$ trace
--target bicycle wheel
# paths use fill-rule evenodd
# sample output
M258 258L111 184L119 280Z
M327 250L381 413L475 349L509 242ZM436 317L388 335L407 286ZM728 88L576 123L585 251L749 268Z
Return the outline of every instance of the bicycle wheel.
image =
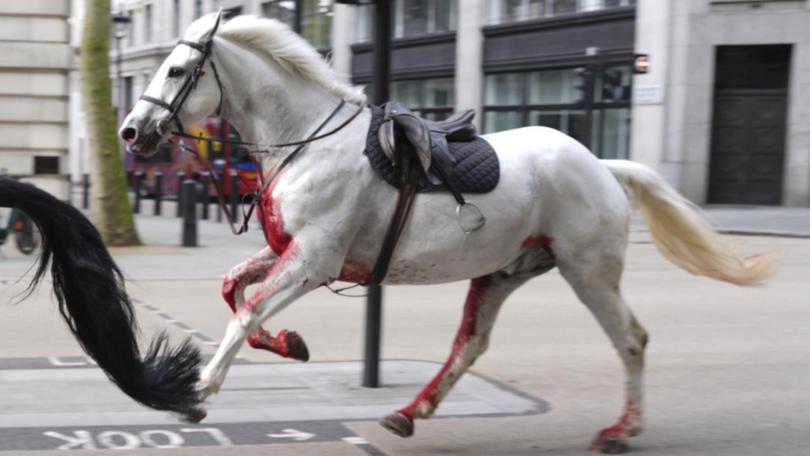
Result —
M17 247L23 254L28 255L32 254L38 246L39 242L35 225L31 219L26 215L19 212L17 218L14 224L15 238L15 242Z

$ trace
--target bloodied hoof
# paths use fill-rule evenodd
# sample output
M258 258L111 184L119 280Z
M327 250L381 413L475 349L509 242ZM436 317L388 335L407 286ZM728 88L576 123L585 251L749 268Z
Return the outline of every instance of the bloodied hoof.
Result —
M600 434L594 439L589 448L591 451L605 454L625 454L629 449L629 445L625 440L621 439L607 437Z
M396 412L379 420L379 424L391 432L401 437L409 437L413 435L414 431L414 427L413 420L402 413Z
M307 346L302 337L296 331L283 331L283 334L288 353L288 357L305 362L309 360L310 357Z
M201 406L197 406L190 412L182 416L183 421L191 423L198 423L207 417L207 411Z

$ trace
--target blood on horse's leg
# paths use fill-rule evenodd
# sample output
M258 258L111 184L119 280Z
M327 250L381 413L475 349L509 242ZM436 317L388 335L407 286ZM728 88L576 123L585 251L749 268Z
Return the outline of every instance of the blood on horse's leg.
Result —
M561 273L572 286L582 302L590 309L618 352L626 371L626 397L625 408L619 420L613 425L599 431L588 448L593 451L610 454L625 453L629 447L629 438L639 435L643 428L643 379L644 353L648 338L647 333L633 315L623 300L618 283L623 265L621 261L613 261L611 268L602 267L604 262L594 265L601 274L592 274L587 270L583 271L581 265L575 268L560 266Z
M337 268L330 257L319 258L311 252L321 251L320 246L314 241L307 239L312 246L310 250L301 250L293 244L274 262L263 281L259 284L258 289L237 311L229 324L225 335L214 357L202 371L200 377L199 390L203 399L219 390L238 351L249 335L255 332L263 322L301 296L328 280L329 272Z
M277 257L268 246L252 257L232 269L225 277L222 288L222 295L224 299L234 313L243 305L245 299L244 294L246 288L262 279L270 269ZM253 348L266 350L288 358L304 361L308 361L309 353L306 344L297 332L293 331L281 330L276 337L260 326L256 331L249 335L247 339L248 344Z
M403 437L411 436L414 431L414 418L430 418L440 402L463 374L486 349L488 345L490 333L500 307L509 293L525 282L526 278L508 277L504 275L495 274L472 280L464 308L463 318L453 344L451 354L439 372L408 406L380 420L380 424L393 433Z

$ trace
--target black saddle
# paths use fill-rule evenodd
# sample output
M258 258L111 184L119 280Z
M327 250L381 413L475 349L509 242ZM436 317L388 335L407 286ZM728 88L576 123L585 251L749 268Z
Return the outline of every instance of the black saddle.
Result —
M385 181L399 189L397 204L375 265L365 284L379 284L384 279L398 240L410 213L416 193L422 191L449 191L458 203L457 214L460 227L465 233L470 234L484 225L486 219L476 206L465 202L462 193L486 193L495 188L500 177L498 157L488 142L478 137L476 129L472 122L475 112L471 110L458 113L443 121L438 122L422 119L400 104L391 102L380 107L370 106L372 117L364 152L372 166Z
M450 191L461 204L460 193L487 193L497 186L500 174L498 157L488 142L478 137L476 128L472 122L475 112L470 110L457 113L443 121L432 121L420 118L399 103L390 102L381 107L371 106L372 120L368 135L365 153L375 170L390 184L399 189L406 178L416 185L418 192ZM420 169L409 169L409 163L417 161Z

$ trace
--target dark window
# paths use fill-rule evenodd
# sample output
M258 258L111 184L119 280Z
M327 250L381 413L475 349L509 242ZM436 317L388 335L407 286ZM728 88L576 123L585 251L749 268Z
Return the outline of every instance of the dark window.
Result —
M454 82L452 78L433 78L431 79L393 81L390 87L391 99L402 103L423 117L433 120L441 120L453 113L455 103Z
M241 6L237 7L235 7L224 9L222 14L223 18L227 20L239 15L241 15L243 10Z
M294 0L275 0L262 3L262 12L263 16L276 19L295 29L296 3Z
M332 0L299 0L301 5L301 29L300 34L311 43L314 47L323 49L331 46L331 36L333 11L332 6Z
M717 67L715 85L716 89L765 89L784 88L788 86L789 65L791 49L790 45L757 45L753 46L718 46L716 53Z
M203 10L202 5L202 0L195 0L194 5L194 17L197 18L201 17L202 15Z
M553 69L526 72L490 74L485 76L484 119L484 131L492 132L532 125L547 126L561 131L580 141L591 149L594 154L603 158L627 158L629 151L631 73L629 65L610 64L605 66Z
M451 31L456 29L456 8L457 0L397 0L395 4L395 37L402 37L417 36Z
M34 156L34 174L40 175L43 174L59 174L60 170L60 157L56 156Z

